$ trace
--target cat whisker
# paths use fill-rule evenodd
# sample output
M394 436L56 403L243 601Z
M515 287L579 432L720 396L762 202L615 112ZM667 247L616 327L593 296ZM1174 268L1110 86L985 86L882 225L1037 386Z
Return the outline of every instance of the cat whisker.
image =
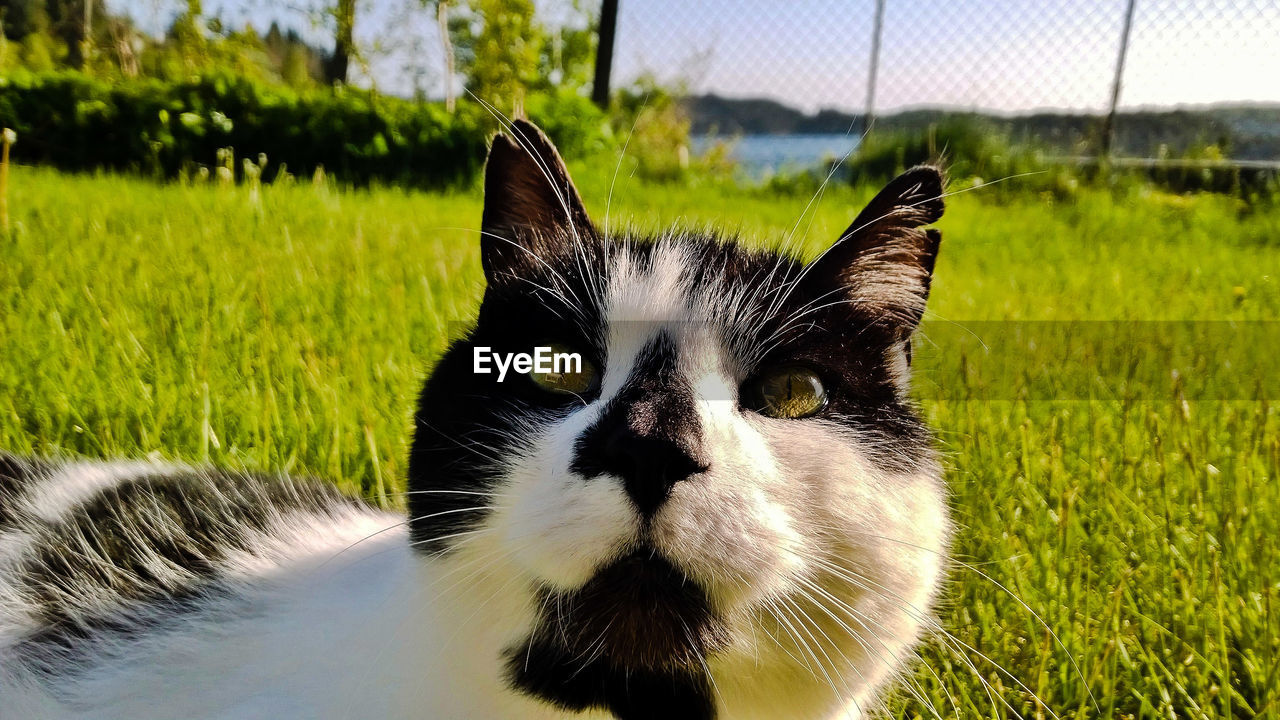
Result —
M723 700L723 696L711 670L706 660L705 653L699 648L687 623L681 618L680 623L687 642L693 650L694 655L703 669L706 677L712 688L714 696Z
M892 542L918 550L938 555L955 566L977 574L980 578L993 585L1013 600L1037 622L1050 636L1061 651L1065 653L1078 678L1083 684L1097 711L1101 710L1089 687L1089 683L1072 655L1051 626L1023 599L1004 585L973 565L935 549L877 534L843 528L839 532L863 535L875 539ZM822 562L826 562L816 558L810 558ZM916 612L920 612L918 608L913 608Z
M849 667L859 678L863 678L861 672L840 648L838 643L833 640L816 620L794 599L783 598L785 602L792 607L794 613L798 614L802 628L806 628L806 622L813 627L840 657L842 664L838 666L823 647L823 643L806 630L806 634L812 639L837 677L840 677L845 688L845 694L836 693L838 697L844 698L852 694L844 680L844 672L840 672L842 667ZM805 591L797 588L797 593L811 605L826 610L821 604L817 602ZM841 624L854 638L860 644L862 640L859 635Z
M812 677L817 678L817 673L813 666L812 662L802 648L802 641L795 632L789 621L780 614L782 612L776 601L767 598L764 605L768 616L782 633L787 643L774 637L774 639L787 655L807 669ZM787 649L789 645L801 654L798 658Z
M501 466L503 459L491 451L487 453L476 446L464 444L460 440L437 428L425 420L419 413L414 419L417 424L436 433L441 437L451 442L460 448L472 453L484 460L486 460L496 465ZM497 432L497 428L488 428L491 430Z
M570 662L579 662L579 667L569 676L571 680L577 677L603 655L607 648L608 631L612 628L615 618L611 618L600 632L595 640L573 658Z
M550 169L522 133L515 128L514 121L488 102L481 98L468 88L466 92L477 102L489 112L510 135L512 139L530 155L557 199L569 222L570 228L576 240L581 241L566 199L551 174Z
M449 226L435 226L429 229L438 230L447 230L471 232L503 242L527 254L550 272L553 276L573 297L573 303L559 291L553 291L553 295L563 301L567 306L574 307L581 305L581 301L574 292L572 286L556 268L547 260L530 248L511 239L495 233L481 229Z
M846 240L867 228L906 210L949 197L980 189L1010 180L1033 175L1042 174L1048 171L1034 171L1030 172L1014 174L959 190L930 196L915 202L896 206L886 212L855 227L850 228L816 258L804 267L797 278L788 285L786 291L777 297L770 311L776 311L777 306L784 302L807 275L810 269L816 266L820 260Z
M497 563L514 555L514 551L499 549L489 550L478 555L466 557L455 567L432 579L433 585L463 570L470 568L471 572L458 579L452 584L446 587L436 589L435 598L446 594L464 583L468 582ZM454 550L462 550L465 545L483 537L478 535L466 539L454 546Z
M984 684L984 689L990 701L994 712L997 706L995 698L990 685L968 658L953 647L944 646L951 652L957 656L977 679ZM856 619L861 618L880 624L871 618L843 602L839 602L843 609ZM913 617L935 631L939 629L932 617L925 614L916 613ZM926 666L938 681L951 702L954 710L959 718L959 712L954 699L942 684L941 678L926 663ZM863 590L884 597L884 596L853 577L846 580ZM1001 702L1012 711L1012 706L1001 697ZM867 628L869 632L878 637L874 630Z
M423 490L418 490L391 492L387 494L394 495L403 496L425 494L449 494L479 496L489 498L498 498L511 497L507 494L487 491L476 491L445 489L427 489Z
M453 509L413 518L398 522L369 534L344 547L322 562L316 569L318 571L350 550L373 538L377 537L397 528L406 526L412 523L444 515L488 509L493 510L492 506L477 506L467 508Z
M814 216L817 211L814 203L819 204L831 179L839 168L844 165L868 135L874 125L874 118L863 131L859 138L859 142L851 144L848 150L842 155L838 161L833 163L823 181L808 202L797 219L792 229L784 241L783 246L784 251L787 250L795 233L798 229L800 223L809 212L810 208L814 207ZM852 133L847 132L846 137Z
M879 657L890 672L894 671L896 663L889 660L900 661L875 630L867 625L868 621L879 626L876 621L806 578L797 578L801 585L829 600L842 610L880 645L881 649L891 658ZM857 630L849 626L819 599L813 597L803 588L801 592L812 602L831 617L839 626L859 643L870 656L876 656ZM929 708L933 714L941 720L941 714L918 687L913 685L907 688L914 698L923 705ZM948 692L948 696L954 709L955 703ZM926 665L927 669L937 677L936 673ZM855 664L854 670L862 677ZM956 718L960 717L956 707Z
M852 570L815 556L807 556L808 559L825 568L830 572L864 590L887 600L891 600L897 603L918 621L924 623L935 632L941 633L952 641L957 642L976 654L1034 698L1044 706L1055 719L1059 716L1041 700L1038 695L1010 671L988 656L960 640L940 626L932 616L887 588ZM970 667L976 677L982 677L975 667ZM1001 702L1008 704L1001 696ZM1032 610L1032 615L1039 619Z
M622 163L640 118L647 108L651 93L647 91L622 147L614 170L607 195L604 222L604 236L609 237L611 201L617 177Z
M442 648L448 647L463 629L487 606L496 598L505 594L512 584L519 582L526 582L525 578L518 575L514 575L496 589L469 614L454 630L442 644ZM488 567L503 559L510 556L511 552L504 552L491 559L488 563L478 568L469 576L455 583L449 590L464 582L469 582L473 576L485 571ZM484 557L490 558L493 553Z
M813 644L811 647L806 641L805 646L834 695L838 698L844 698L851 694L847 684L843 693L837 687L830 671L836 668L836 664L827 653L822 644L810 631L800 616L812 622L810 618L787 597L783 596L778 598L783 608L796 623ZM821 652L826 661L825 665L817 656L817 652ZM816 651L812 647L816 647Z
M820 672L825 673L820 660L794 622L795 618L791 613L784 597L778 597L776 607L777 611L786 615L777 615L787 629L792 640L796 642L801 653L809 658L807 666L815 680Z
M764 632L771 642L794 662L798 666L807 665L807 661L797 657L788 649L786 644L764 626L766 619L781 631L780 623L767 603L760 606L757 612L762 614L753 615L754 622L752 624L753 628L757 627ZM757 661L760 656L758 649L756 653Z
M475 529L455 532L431 538L420 540L415 540L408 543L410 547L422 546L432 544L459 537L464 537L492 531L490 528Z

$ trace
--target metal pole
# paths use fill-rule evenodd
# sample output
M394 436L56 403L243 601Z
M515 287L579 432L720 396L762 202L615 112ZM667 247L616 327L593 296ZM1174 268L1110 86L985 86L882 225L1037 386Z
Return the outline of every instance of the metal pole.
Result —
M1112 89L1109 109L1104 121L1101 143L1101 156L1105 158L1110 156L1112 151L1115 120L1122 83L1122 79L1136 3L1136 0L1128 0L1124 21Z
M864 138L870 130L874 116L874 107L875 95L878 73L878 69L885 4L885 0L876 0L876 8L874 23L865 108L862 126L862 133Z
M592 93L592 100L602 108L607 108L609 101L610 81L618 8L618 0L602 0L595 71Z

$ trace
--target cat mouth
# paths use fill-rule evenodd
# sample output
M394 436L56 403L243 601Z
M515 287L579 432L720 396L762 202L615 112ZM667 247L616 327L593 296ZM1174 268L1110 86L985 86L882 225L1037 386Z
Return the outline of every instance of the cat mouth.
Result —
M543 604L543 641L549 640L580 658L595 658L618 668L673 669L703 667L707 655L723 645L727 633L701 585L655 549L642 547L625 554L603 567L578 590L546 593Z

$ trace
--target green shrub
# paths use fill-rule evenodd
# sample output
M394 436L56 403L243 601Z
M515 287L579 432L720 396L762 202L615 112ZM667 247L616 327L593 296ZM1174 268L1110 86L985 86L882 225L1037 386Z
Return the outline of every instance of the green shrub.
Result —
M553 139L562 155L573 158L588 156L611 148L610 141L612 133L605 113L588 98L566 89L531 96L526 99L525 110L528 117Z
M850 163L853 177L857 180L883 182L914 165L941 161L953 179L979 178L989 180L1044 168L1033 148L1012 143L999 128L977 117L957 115L929 125L923 132L910 132L899 130L873 132L865 139Z
M18 73L0 79L0 124L15 129L24 140L14 151L14 161L77 170L103 169L152 172L168 177L215 163L220 148L233 148L237 156L255 158L264 153L269 161L263 179L270 181L284 164L294 174L310 174L319 168L345 182L362 185L375 180L420 187L443 187L472 181L482 164L488 139L500 124L482 108L463 102L452 115L439 105L413 102L350 88L299 91L264 85L236 75L216 74L170 83L153 80L105 83L74 73ZM552 95L529 103L533 120L549 122L549 131L570 152L588 150L602 141L602 115L584 100Z
M660 85L654 78L646 76L616 93L611 109L614 130L626 145L626 157L634 165L630 172L645 180L659 182L679 182L688 180L691 167L690 117L678 100L679 88L671 89Z

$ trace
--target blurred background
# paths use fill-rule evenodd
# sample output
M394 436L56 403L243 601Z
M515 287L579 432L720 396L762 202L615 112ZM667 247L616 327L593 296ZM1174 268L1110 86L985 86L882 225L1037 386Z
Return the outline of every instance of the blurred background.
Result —
M313 173L320 165L354 183L379 178L431 187L469 180L477 170L472 151L496 125L478 102L505 113L524 112L543 122L573 156L636 136L630 151L646 177L673 179L693 169L759 182L824 171L849 155L839 171L879 175L945 151L954 173L992 178L1046 166L1129 168L1180 188L1259 189L1274 181L1280 156L1280 5L1272 0L994 0L990 1L816 0L605 1L580 0L2 0L0 66L9 76L0 99L0 118L17 130L57 125L93 142L36 133L14 150L16 157L71 167L130 167L171 175L217 165L217 149L231 146L247 157L268 153L293 172ZM312 126L312 148L282 147L302 122ZM73 125L52 115L68 102L77 103Z

